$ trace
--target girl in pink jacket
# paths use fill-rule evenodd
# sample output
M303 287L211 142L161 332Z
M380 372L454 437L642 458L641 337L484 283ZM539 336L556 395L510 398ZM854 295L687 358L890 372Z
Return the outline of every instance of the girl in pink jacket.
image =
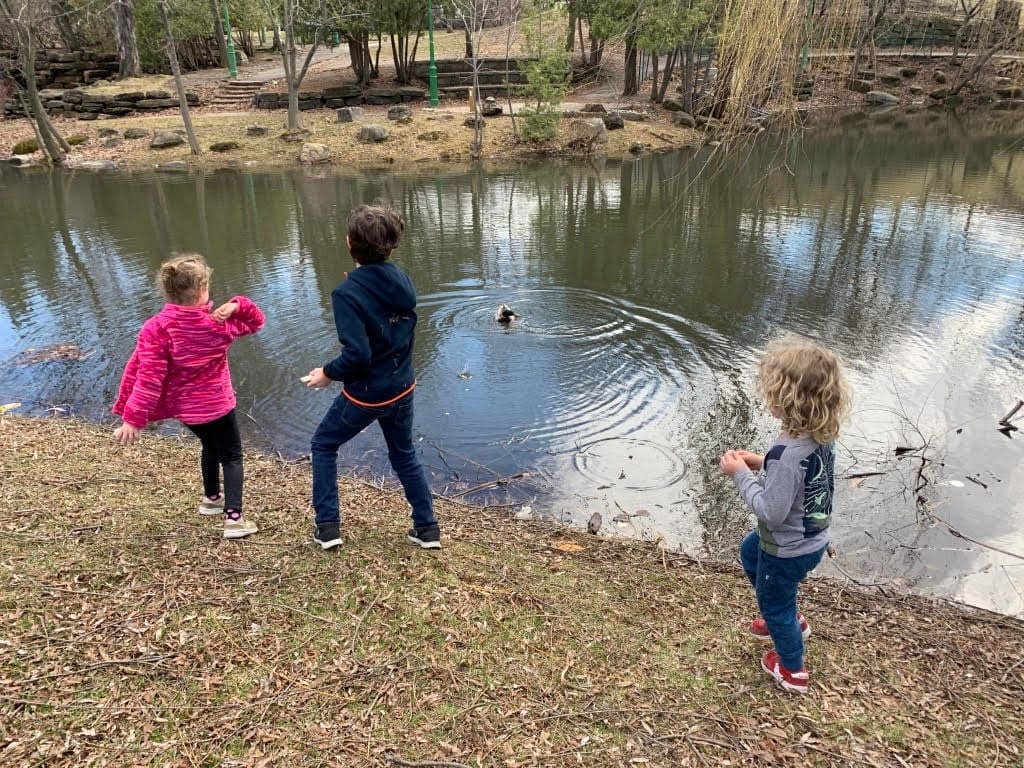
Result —
M228 367L227 350L235 339L261 330L265 317L254 301L239 295L214 310L208 296L211 271L202 256L186 253L162 264L157 279L168 303L142 326L134 352L126 365L113 412L122 416L123 423L114 433L121 445L136 443L141 429L151 422L172 418L180 420L201 442L200 460L204 491L198 512L204 515L224 515L224 538L242 538L258 531L256 525L242 516L243 467L241 441L235 413L236 400ZM222 469L224 485L222 494L220 480Z

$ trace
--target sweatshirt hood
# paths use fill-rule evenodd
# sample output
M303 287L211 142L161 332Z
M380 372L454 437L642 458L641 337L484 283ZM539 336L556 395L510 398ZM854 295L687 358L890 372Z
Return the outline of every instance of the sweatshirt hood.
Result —
M412 311L416 305L416 295L411 279L400 269L389 261L379 264L362 265L348 274L347 282L352 282L371 295L383 304L404 312Z

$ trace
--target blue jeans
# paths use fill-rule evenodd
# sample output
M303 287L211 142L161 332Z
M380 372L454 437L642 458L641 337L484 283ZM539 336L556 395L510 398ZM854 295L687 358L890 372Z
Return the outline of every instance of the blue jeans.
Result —
M799 583L819 564L827 547L823 547L816 552L790 558L782 558L769 554L761 549L758 531L754 529L743 541L740 547L740 559L746 575L755 589L758 605L783 666L792 672L803 669L804 644L797 616L797 592Z
M313 503L316 515L315 520L317 526L340 523L337 475L337 455L339 447L355 437L374 421L378 421L388 448L390 462L403 487L406 497L412 508L412 518L415 528L421 528L436 524L431 493L412 440L413 408L413 393L388 406L369 408L355 404L342 394L338 395L316 430L311 443L313 482Z

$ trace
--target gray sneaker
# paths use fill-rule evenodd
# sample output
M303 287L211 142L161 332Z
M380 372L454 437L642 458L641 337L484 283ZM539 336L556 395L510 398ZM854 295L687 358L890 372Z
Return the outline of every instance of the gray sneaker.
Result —
M203 497L198 507L198 514L205 516L218 516L224 514L224 497L221 493L217 499L211 499L207 497Z

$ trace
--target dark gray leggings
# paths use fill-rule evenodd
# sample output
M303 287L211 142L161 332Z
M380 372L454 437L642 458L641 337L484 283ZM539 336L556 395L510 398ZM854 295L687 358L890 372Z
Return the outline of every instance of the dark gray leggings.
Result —
M204 492L207 497L216 497L221 491L220 481L221 467L223 469L225 508L242 512L243 466L241 440L235 410L213 421L202 424L186 424L185 426L199 438L201 445L200 463L203 481Z

